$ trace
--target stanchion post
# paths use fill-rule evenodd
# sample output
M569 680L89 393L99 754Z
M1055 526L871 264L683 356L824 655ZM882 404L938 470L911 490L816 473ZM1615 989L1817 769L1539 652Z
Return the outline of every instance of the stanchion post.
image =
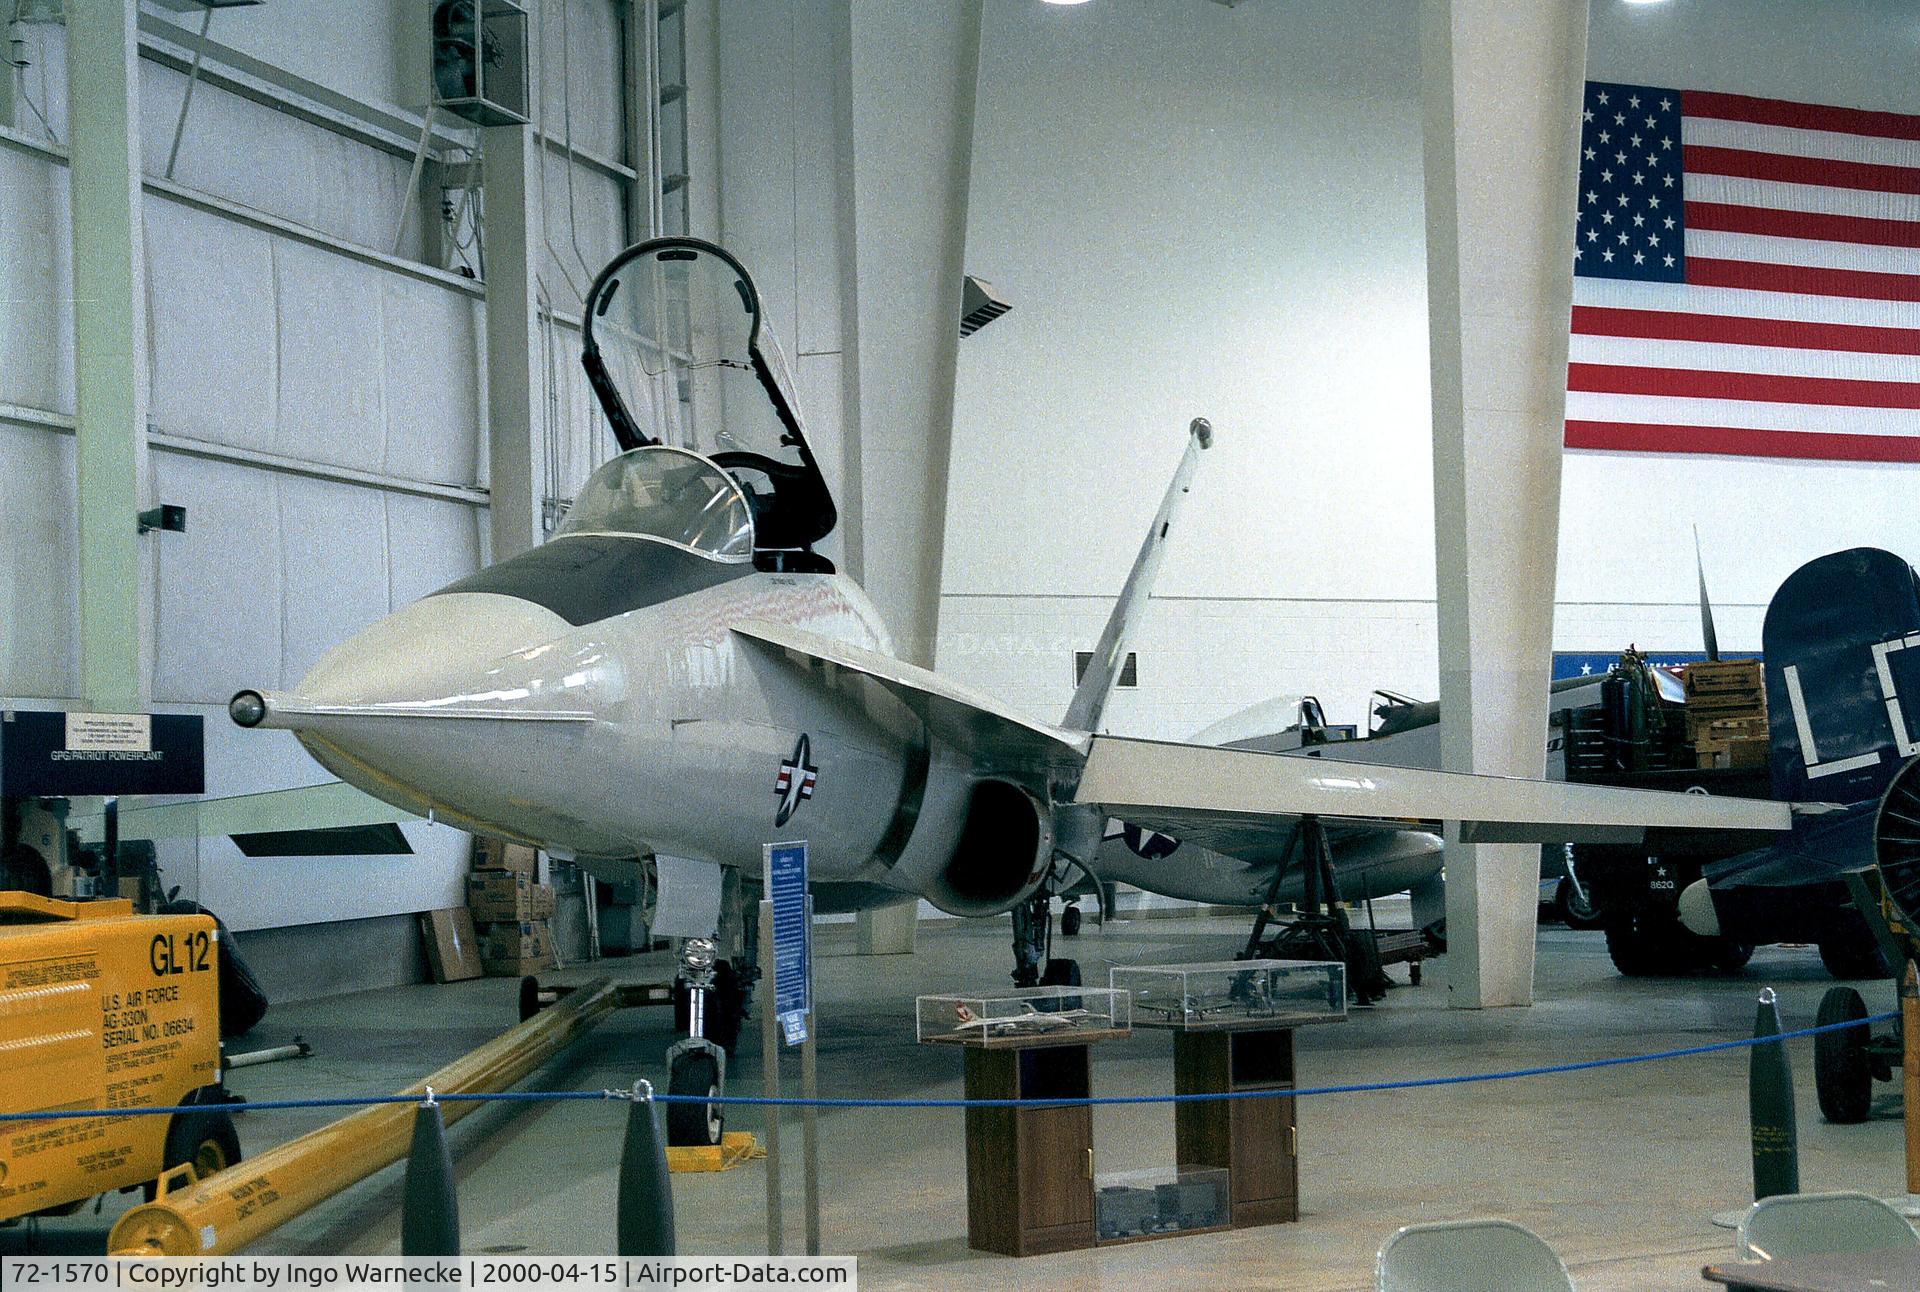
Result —
M773 932L773 902L763 899L759 905L758 935L760 963L765 984L761 992L761 1035L764 1095L770 1099L778 1099L780 1090L780 1026L775 1012L773 996L774 953ZM764 1135L766 1154L766 1216L768 1256L783 1255L784 1237L779 1146L780 1110L779 1105L769 1104L766 1108Z
M616 1217L618 1252L623 1257L676 1256L675 1217L670 1176L665 1153L665 1142L651 1084L641 1079L634 1085L621 1156Z
M459 1256L460 1232L455 1178L441 1108L429 1086L424 1100L417 1106L404 1180L402 1222L402 1255L409 1257Z
M1920 965L1910 958L1903 973L1900 993L1903 1051L1903 1113L1906 1155L1906 1215L1920 1214Z
M1750 1111L1754 1193L1755 1200L1799 1191L1797 1137L1791 1072L1785 1041L1763 1041L1750 1047ZM1754 1034L1757 1038L1778 1037L1782 1030L1774 991L1771 987L1760 990Z
M818 1145L818 1109L810 1102L802 1109L804 1214L805 1222L805 1251L808 1256L819 1256L821 1251ZM814 1018L810 1011L807 1020L807 1033L801 1047L801 1080L803 1097L810 1101L818 1096L814 1027Z

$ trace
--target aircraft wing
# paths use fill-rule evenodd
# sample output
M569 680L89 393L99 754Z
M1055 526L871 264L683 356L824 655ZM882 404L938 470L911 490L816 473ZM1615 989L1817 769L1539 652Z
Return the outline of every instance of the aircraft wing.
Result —
M1651 828L1753 832L1757 843L1792 829L1793 808L1785 803L1360 764L1217 747L1095 736L1074 799L1101 805L1113 816L1216 851L1242 856L1271 846L1276 827L1302 815L1317 815L1333 826L1434 830L1442 821L1459 821L1466 842L1566 842L1639 843Z
M1084 762L1087 737L1028 720L987 696L911 664L814 633L762 620L731 625L732 631L759 649L768 649L806 669L819 665L868 679L885 688L920 716L934 736L986 763L1045 772L1050 775L1071 774Z

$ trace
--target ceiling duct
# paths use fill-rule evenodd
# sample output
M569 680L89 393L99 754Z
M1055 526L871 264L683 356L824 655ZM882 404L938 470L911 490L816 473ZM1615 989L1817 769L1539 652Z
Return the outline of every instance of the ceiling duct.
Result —
M1011 304L996 294L991 284L970 275L964 277L960 336L967 337L1010 310Z

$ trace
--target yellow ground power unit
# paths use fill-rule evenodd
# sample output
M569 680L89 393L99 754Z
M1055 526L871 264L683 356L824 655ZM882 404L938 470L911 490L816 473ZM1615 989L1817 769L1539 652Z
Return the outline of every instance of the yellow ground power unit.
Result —
M16 891L0 892L0 1111L11 1113L206 1104L205 1111L169 1116L104 1116L0 1123L0 1222L29 1214L65 1214L99 1193L152 1183L167 1168L190 1165L202 1176L239 1161L239 1148L231 1120L221 1103L217 925L208 915L138 916L126 899L67 902Z

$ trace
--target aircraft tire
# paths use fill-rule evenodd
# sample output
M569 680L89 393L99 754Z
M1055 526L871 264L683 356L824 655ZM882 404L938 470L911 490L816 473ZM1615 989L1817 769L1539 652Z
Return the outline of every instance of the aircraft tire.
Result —
M166 1171L190 1164L199 1180L238 1164L242 1159L242 1151L232 1118L226 1109L218 1104L220 1093L217 1087L204 1087L191 1093L184 1102L194 1104L205 1103L212 1105L202 1111L178 1114L170 1119L163 1149L163 1164ZM158 1194L157 1181L148 1181L144 1187L146 1200L152 1202Z
M724 1106L708 1103L675 1103L667 1105L668 1146L714 1146L721 1142L724 1129ZM716 1098L720 1095L719 1068L714 1056L703 1051L689 1051L675 1059L670 1069L668 1091L670 1095Z
M1077 960L1065 958L1054 958L1047 961L1041 977L1040 986L1082 986L1082 974L1080 965Z
M1598 904L1593 900L1591 889L1586 891L1584 902L1570 879L1562 877L1556 887L1553 908L1559 921L1571 930L1586 931L1601 928L1603 922Z
M1866 1121L1871 1107L1873 1079L1867 1048L1869 1030L1863 1026L1814 1035L1814 1069L1817 1100L1825 1120L1839 1124L1856 1124ZM1852 987L1835 986L1823 994L1815 1022L1819 1027L1868 1017L1861 994Z
M1675 973L1674 958L1669 940L1660 938L1656 932L1634 917L1626 916L1605 924L1606 943L1610 958L1618 972L1627 977L1645 977L1669 975Z
M1080 932L1082 924L1082 913L1077 905L1068 904L1061 914L1060 928L1063 936L1077 936Z
M1867 936L1853 937L1835 934L1821 940L1818 945L1821 961L1831 975L1841 980L1888 977L1888 971L1878 947Z

